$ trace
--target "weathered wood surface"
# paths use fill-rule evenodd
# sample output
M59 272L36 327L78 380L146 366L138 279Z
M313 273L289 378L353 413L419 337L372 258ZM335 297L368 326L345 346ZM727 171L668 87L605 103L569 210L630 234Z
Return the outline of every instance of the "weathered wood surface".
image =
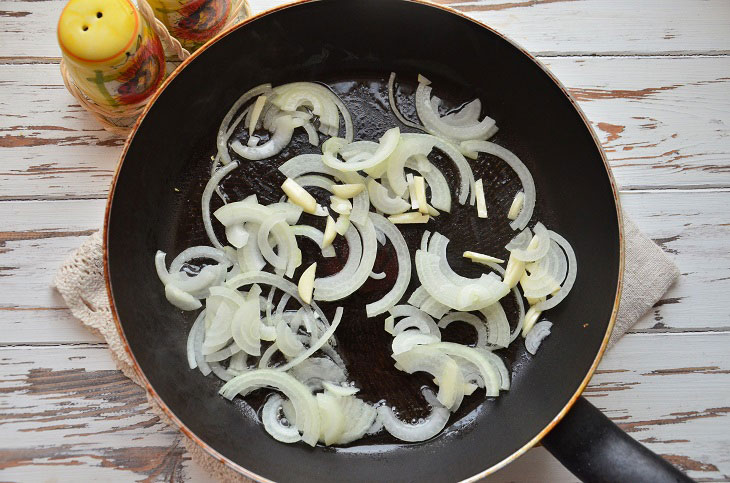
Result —
M730 4L725 0L632 1L628 0L439 0L503 32L539 57L575 95L603 143L622 191L622 204L641 228L671 254L683 274L678 284L606 355L587 392L589 398L637 438L700 481L730 481L730 351L730 317L726 301L730 288L730 43ZM101 130L62 87L54 29L63 0L0 0L0 356L0 481L208 481L204 472L189 461L176 432L162 425L147 409L143 393L116 371L103 342L79 325L49 285L63 258L102 223L105 195L123 142ZM536 448L494 476L493 481L576 481L544 449ZM280 4L280 0L251 0L255 12Z

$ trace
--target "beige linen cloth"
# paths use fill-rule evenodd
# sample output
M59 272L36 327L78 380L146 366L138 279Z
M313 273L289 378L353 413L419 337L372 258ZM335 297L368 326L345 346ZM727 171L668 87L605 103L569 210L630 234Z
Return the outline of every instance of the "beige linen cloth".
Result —
M139 385L143 385L133 368L112 318L104 278L102 246L102 232L97 232L89 237L76 252L72 254L60 269L55 280L56 286L74 315L91 330L100 334L107 342L117 366L126 376ZM618 315L610 341L611 346L645 313L660 299L679 274L677 267L658 246L639 231L633 222L624 215L625 255L624 283ZM249 481L209 455L193 441L184 436L183 441L193 460L201 466L210 475L221 481ZM173 425L157 404L148 396L148 400L153 412L168 424Z

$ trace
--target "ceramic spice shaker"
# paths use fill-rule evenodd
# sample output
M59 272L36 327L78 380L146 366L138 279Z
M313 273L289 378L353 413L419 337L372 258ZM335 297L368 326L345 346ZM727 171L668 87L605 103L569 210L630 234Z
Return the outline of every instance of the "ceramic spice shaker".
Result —
M147 0L157 18L164 23L170 33L188 50L194 50L202 45L224 29L233 13L233 0Z
M97 105L113 112L142 104L157 90L165 75L165 61L163 48L160 40L130 0L70 0L61 13L57 30L58 40L67 70L77 88Z

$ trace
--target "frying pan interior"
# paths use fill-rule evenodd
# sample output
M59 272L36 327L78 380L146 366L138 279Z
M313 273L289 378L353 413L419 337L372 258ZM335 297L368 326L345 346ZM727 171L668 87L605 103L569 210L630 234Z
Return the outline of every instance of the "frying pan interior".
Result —
M181 423L214 451L257 476L274 480L363 481L453 481L477 475L510 457L546 428L579 389L598 355L611 318L619 275L620 247L616 203L604 162L589 129L564 92L527 54L494 32L460 16L427 4L387 0L305 2L258 17L216 41L185 66L160 94L130 142L114 186L107 222L107 266L114 303L128 345L151 387ZM538 207L534 217L570 240L576 252L580 271L569 299L546 314L554 324L553 332L534 357L526 353L521 341L502 353L512 374L512 389L494 400L484 400L482 391L468 399L441 436L420 444L400 444L381 436L340 449L280 444L268 436L258 421L256 400L250 405L239 398L232 403L216 395L222 382L186 368L185 343L193 314L180 312L167 303L153 267L153 255L158 248L173 256L186 247L207 242L200 219L200 194L207 179L218 123L240 94L258 84L304 80L328 82L343 97L354 116L356 139L375 139L396 123L388 108L385 83L391 70L402 80L399 100L405 112L413 114L408 99L419 71L434 81L436 92L453 106L478 96L501 129L494 141L514 151L530 169L537 185ZM413 417L424 414L418 387L428 379L406 376L393 369L381 319L364 319L362 305L374 296L368 293L347 303L348 315L337 334L352 378L363 388L363 396L374 402L384 398ZM452 218L429 227L451 237L450 254L454 268L467 274L475 268L458 261L465 248L505 256L504 244L514 234L502 219L520 182L498 160L474 162L475 176L484 178L491 218L476 224L455 208ZM301 150L316 151L298 139L275 160L245 164L223 186L234 198L254 191L270 202L279 197L277 164ZM386 250L384 271L392 273ZM514 321L514 307L505 307ZM406 233L412 243L416 232Z

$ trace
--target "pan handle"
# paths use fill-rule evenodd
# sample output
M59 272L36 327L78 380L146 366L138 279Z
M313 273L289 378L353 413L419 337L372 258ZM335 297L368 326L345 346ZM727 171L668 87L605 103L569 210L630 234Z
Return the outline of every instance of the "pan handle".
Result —
M623 431L599 410L584 398L580 397L567 414L542 440L542 445L569 470L584 482L630 482L634 483L651 482L689 482L693 481L665 460L645 447Z

